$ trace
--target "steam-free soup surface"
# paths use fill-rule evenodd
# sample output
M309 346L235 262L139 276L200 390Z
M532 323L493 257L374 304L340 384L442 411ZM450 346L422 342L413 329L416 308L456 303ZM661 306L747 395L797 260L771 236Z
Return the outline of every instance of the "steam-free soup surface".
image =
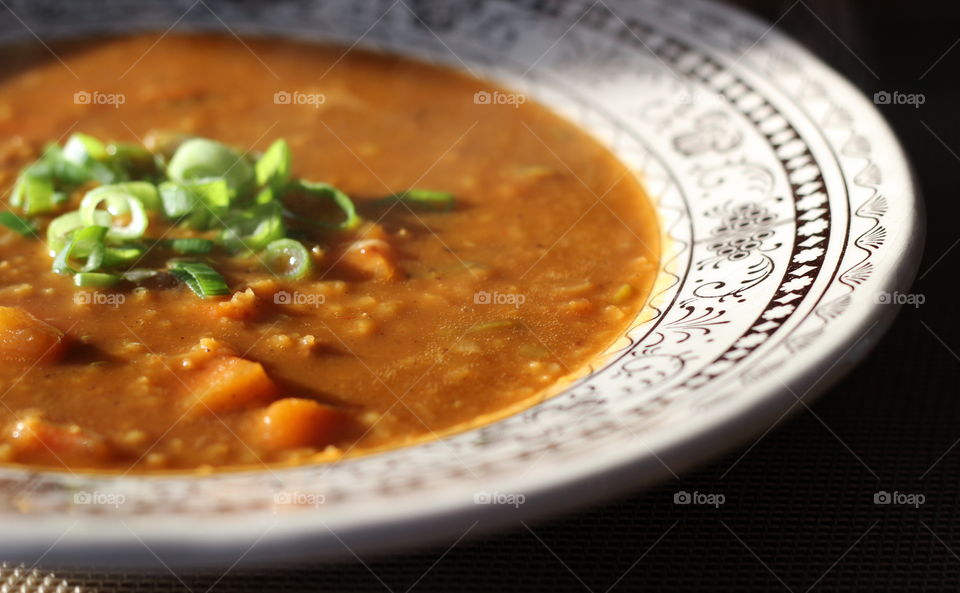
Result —
M44 146L78 131L101 138L142 144L159 134L207 137L255 154L284 137L292 150L296 175L336 185L354 198L365 222L352 230L320 231L308 238L315 270L303 280L277 277L256 257L238 257L215 249L206 257L225 277L232 295L202 300L178 282L100 289L76 288L70 277L51 272L51 257L43 240L0 227L0 461L63 469L184 470L320 461L413 443L477 425L531 403L597 356L623 332L645 301L658 263L656 220L639 183L611 154L575 127L531 101L475 101L476 92L508 92L455 71L390 56L301 43L206 36L143 36L51 46L63 63L39 47L3 49L0 66L0 190L10 191L20 170L38 157ZM373 199L416 186L451 192L457 199L450 212L374 203ZM152 215L151 234L186 236L191 232ZM36 217L40 238L51 217ZM76 195L63 208L76 207Z

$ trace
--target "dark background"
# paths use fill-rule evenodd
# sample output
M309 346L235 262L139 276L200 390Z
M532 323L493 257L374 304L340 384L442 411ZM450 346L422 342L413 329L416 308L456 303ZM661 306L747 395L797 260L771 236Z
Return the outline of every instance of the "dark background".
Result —
M215 584L215 590L457 591L461 590L630 591L906 591L957 590L960 585L960 518L957 505L960 482L960 438L960 358L960 323L956 322L950 290L960 258L958 215L960 128L958 124L960 43L960 8L954 2L745 1L735 2L787 31L872 96L877 91L924 94L923 106L889 105L880 107L899 135L915 167L928 209L928 232L924 259L912 292L926 296L923 306L903 309L886 338L864 363L804 412L778 426L759 441L662 487L562 519L539 523L497 536L461 542L440 559L448 545L407 555L364 559L365 563L259 571L238 568L227 575L182 572L178 575L94 574L86 582L103 590L204 590ZM672 504L675 491L722 492L728 502L718 509ZM873 504L875 491L923 494L926 503L919 507Z

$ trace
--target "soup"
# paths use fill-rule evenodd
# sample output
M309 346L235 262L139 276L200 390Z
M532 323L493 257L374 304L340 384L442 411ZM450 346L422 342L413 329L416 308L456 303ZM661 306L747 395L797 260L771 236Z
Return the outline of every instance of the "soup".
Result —
M52 46L62 63L40 48L5 48L0 65L0 186L6 193L0 251L0 462L58 469L116 471L193 471L330 461L433 439L495 420L539 401L610 346L642 308L656 273L659 251L656 217L638 180L603 147L575 127L527 98L450 69L383 54L299 42L200 35L144 35Z

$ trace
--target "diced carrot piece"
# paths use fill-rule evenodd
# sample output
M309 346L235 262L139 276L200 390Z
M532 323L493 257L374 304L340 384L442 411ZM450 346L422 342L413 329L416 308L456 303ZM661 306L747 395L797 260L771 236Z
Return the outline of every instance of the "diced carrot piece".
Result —
M184 380L190 391L188 405L193 411L219 413L239 409L258 402L264 402L276 396L277 388L268 376L260 363L233 356L220 356L211 359L195 370L190 371L188 376Z
M342 421L342 416L337 410L309 399L293 398L283 398L272 403L261 413L259 426L261 430L260 436L264 445L271 449L280 450L300 447L321 446L331 443Z
M400 274L392 247L389 243L379 239L362 239L351 243L345 246L337 264L339 269L358 279L381 281L390 281L398 278Z
M0 307L0 360L31 364L36 362L45 363L57 363L66 353L66 340L63 332L19 307Z
M388 242L390 238L390 236L381 224L370 222L366 222L355 231L357 239L365 239L378 240Z
M93 432L81 429L78 425L64 425L52 423L34 414L12 424L7 434L18 460L51 464L56 465L63 464L70 465L103 461L111 457L111 449L103 437Z
M256 316L258 299L252 288L248 288L244 291L235 292L229 300L217 302L213 306L214 316L242 320L251 319Z

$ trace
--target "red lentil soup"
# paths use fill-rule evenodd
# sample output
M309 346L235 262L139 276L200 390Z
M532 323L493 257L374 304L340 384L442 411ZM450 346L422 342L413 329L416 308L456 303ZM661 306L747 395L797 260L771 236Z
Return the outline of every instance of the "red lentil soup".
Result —
M655 214L638 180L600 144L538 104L456 71L389 55L283 40L156 34L52 45L57 60L39 46L0 49L0 183L6 220L0 235L0 462L56 469L141 472L198 471L327 461L417 443L487 423L538 401L608 348L638 314L654 282L660 253ZM58 271L51 222L83 207L103 179L78 183L64 191L31 194L51 199L27 209L21 172L40 159L49 143L62 143L76 133L128 146L145 147L157 156L150 166L171 169L190 138L233 148L244 171L258 169L279 138L292 156L290 177L329 185L298 185L281 209L298 256L281 250L279 260L306 265L306 273L278 273L261 250L231 251L213 222L198 226L147 207L149 248L132 248L136 260L124 274L82 273L62 260ZM87 246L88 265L98 244L136 225L136 212L116 208L82 216L106 215L108 231ZM228 288L200 296L189 284L197 270L172 267L184 251ZM310 217L349 216L332 196L338 187L357 209L351 224L312 225ZM76 229L62 236L71 245L83 243ZM202 238L200 250L176 242ZM411 188L430 188L424 195L402 193ZM126 258L116 244L105 251ZM154 270L138 280L133 270Z

